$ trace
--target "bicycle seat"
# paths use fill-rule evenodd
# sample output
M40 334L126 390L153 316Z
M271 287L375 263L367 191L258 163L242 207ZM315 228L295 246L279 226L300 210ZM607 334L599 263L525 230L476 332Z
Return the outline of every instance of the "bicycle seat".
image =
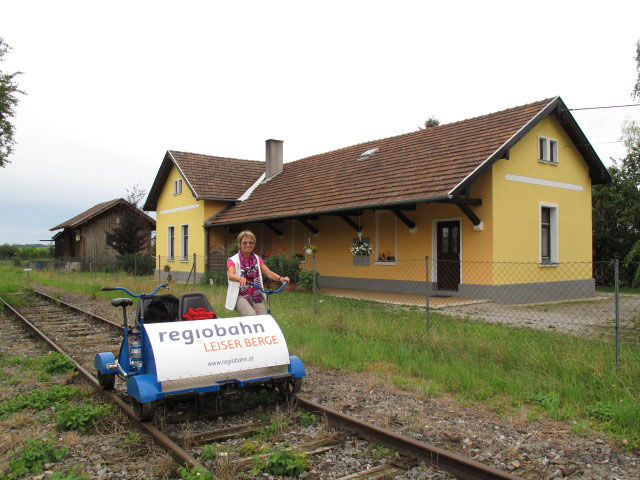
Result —
M114 298L116 299L112 299L111 304L115 307L123 307L130 306L133 304L133 300L130 298Z

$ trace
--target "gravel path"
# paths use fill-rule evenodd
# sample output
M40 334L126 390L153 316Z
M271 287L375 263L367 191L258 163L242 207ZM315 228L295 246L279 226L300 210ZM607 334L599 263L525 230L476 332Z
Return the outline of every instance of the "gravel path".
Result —
M627 451L604 434L583 431L582 436L574 435L572 425L547 419L530 420L525 413L516 411L507 415L497 416L483 406L465 406L443 394L433 398L414 392L405 392L394 389L388 379L374 374L348 374L307 366L307 377L303 385L302 396L373 423L440 447L469 456L479 461L530 479L580 478L585 479L640 479L640 456ZM63 294L62 299L80 305L93 312L119 322L118 312L106 302L93 300L80 296ZM435 478L418 468L399 478L416 479ZM109 469L104 475L94 478L162 478L157 476L146 477L126 476ZM95 438L92 453L101 449L100 440ZM105 438L105 447L112 448L111 440Z

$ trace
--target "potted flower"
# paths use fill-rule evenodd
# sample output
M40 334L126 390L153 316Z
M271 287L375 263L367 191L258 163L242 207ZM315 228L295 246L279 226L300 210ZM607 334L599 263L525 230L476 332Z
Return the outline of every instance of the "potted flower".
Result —
M165 264L163 268L163 271L167 274L166 277L169 282L172 280L172 276L170 273L171 267L167 264Z
M317 247L314 245L313 245L310 244L305 246L305 253L309 255L313 254L317 252Z
M365 240L360 239L353 243L350 249L353 256L368 256L372 253L373 249L372 245L371 245Z

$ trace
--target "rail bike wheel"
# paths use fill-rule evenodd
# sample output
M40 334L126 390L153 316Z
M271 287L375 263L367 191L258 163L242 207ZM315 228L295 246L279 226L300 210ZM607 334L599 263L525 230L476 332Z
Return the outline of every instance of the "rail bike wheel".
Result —
M115 380L116 374L104 374L98 371L97 377L100 387L105 390L109 391L114 389L115 384Z
M143 422L147 422L152 420L154 416L155 412L155 407L154 402L140 402L133 398L132 399L132 407L135 415L138 420Z
M278 383L277 388L280 393L287 395L298 393L301 389L302 383L302 378L297 378L293 379L289 379Z

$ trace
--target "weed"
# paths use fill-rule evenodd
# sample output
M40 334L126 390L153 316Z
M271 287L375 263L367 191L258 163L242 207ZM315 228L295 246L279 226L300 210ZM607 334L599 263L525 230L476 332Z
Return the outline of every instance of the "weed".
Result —
M139 433L137 432L130 432L126 438L124 439L124 443L126 444L133 445L137 445L141 443L141 438Z
M558 395L553 393L549 394L541 393L540 392L536 394L527 394L527 401L540 405L545 411L549 412L553 412L559 407L560 399Z
M48 354L38 358L35 363L37 368L48 374L53 374L69 372L74 370L75 366L71 360L70 360L64 355L57 352L50 352Z
M218 454L219 448L219 444L213 443L215 444L211 444L205 445L205 446L201 455L202 460L215 460Z
M608 403L602 402L598 402L592 406L587 408L585 412L588 417L594 419L594 420L611 421L614 416L615 410L615 406Z
M214 475L210 472L198 467L189 468L185 467L179 467L178 471L182 480L215 480Z
M89 476L83 473L80 473L76 470L72 470L71 472L67 472L63 473L59 472L54 473L47 479L52 480L90 480Z
M61 430L76 430L83 432L99 418L111 412L113 408L109 405L105 404L96 405L84 403L79 405L62 405L55 417L56 423L56 427Z
M384 458L392 458L396 456L396 452L389 448L376 444L375 443L374 448L372 455L373 458L378 460Z
M284 428L288 425L287 421L282 419L278 420L272 419L270 425L262 428L256 429L255 433L251 436L254 438L263 440L271 437L279 433Z
M263 461L258 460L254 468L255 473L260 471L268 474L275 475L297 476L309 468L308 460L304 454L288 450L280 450L275 452Z
M42 410L57 404L62 405L73 399L83 396L80 388L73 386L65 386L55 385L46 390L38 390L28 393L19 395L0 404L0 418L15 412L28 408L38 410Z
M53 442L39 439L28 439L25 446L15 453L9 463L10 478L17 478L32 472L36 474L41 471L44 464L61 460L69 452L66 447L55 448Z
M265 453L265 450L268 450L268 447L262 446L255 442L251 441L247 441L241 446L240 453L245 456L251 456L260 454Z
M307 412L300 411L296 411L295 415L300 424L306 427L315 425L317 423L317 419L315 415L311 413Z

